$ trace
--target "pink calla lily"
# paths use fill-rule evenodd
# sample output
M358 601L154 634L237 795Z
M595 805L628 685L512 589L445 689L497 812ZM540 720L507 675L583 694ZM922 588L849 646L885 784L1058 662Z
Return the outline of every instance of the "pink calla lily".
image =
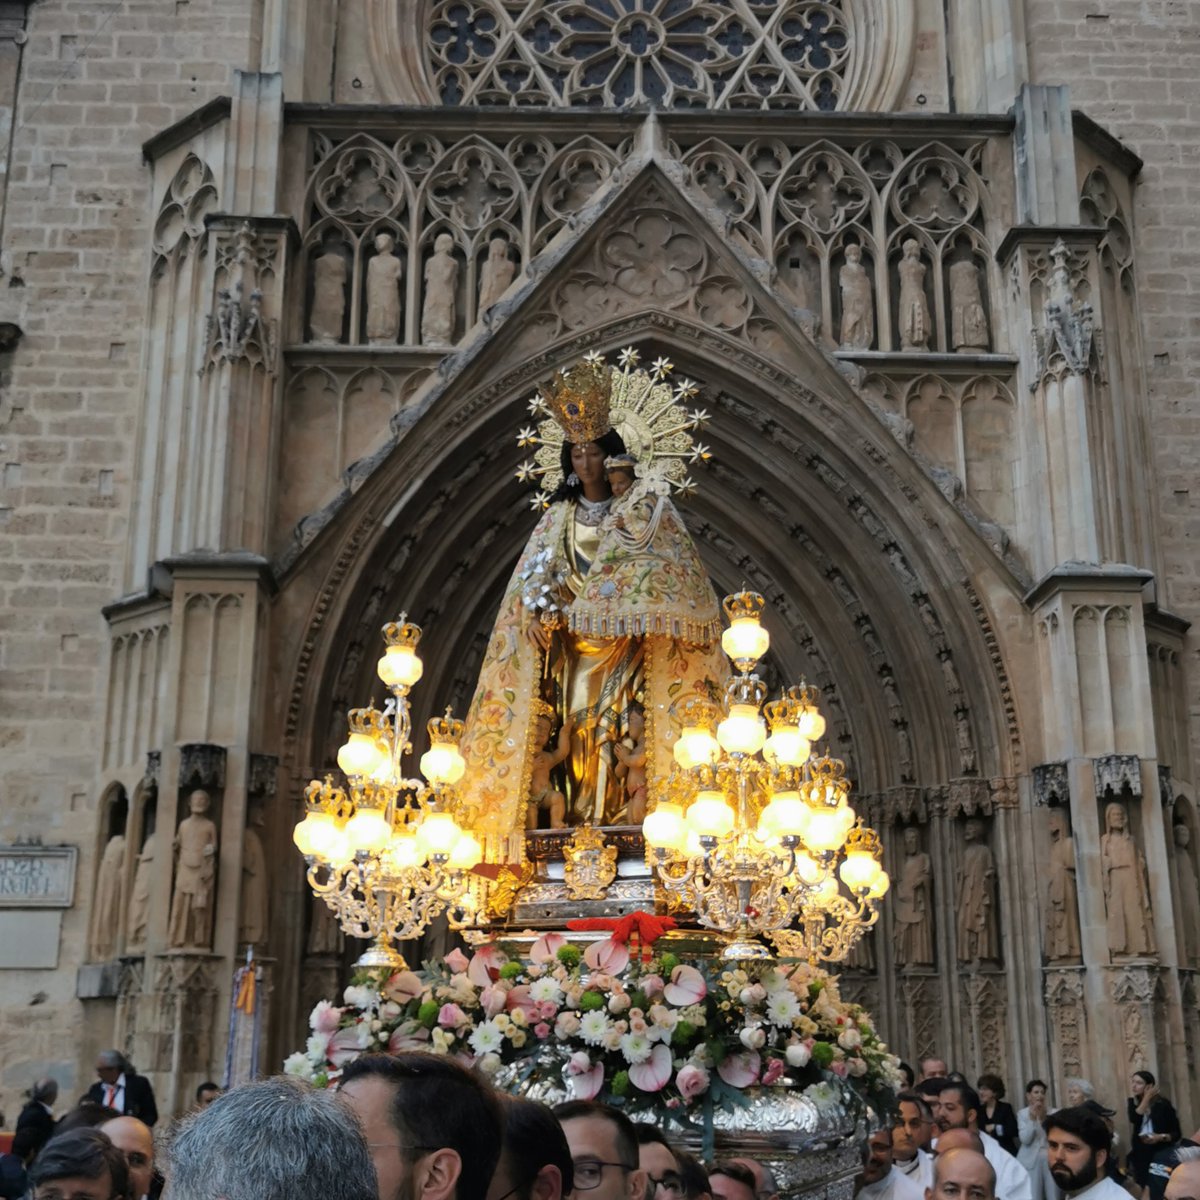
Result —
M403 1004L421 995L424 989L420 978L414 973L410 971L398 971L390 976L383 987L383 994L387 999L397 1003Z
M584 960L587 966L593 970L613 975L620 974L629 965L630 955L627 946L610 938L590 944L584 954Z
M394 1030L388 1042L387 1048L389 1053L396 1054L412 1050L428 1050L430 1034L427 1030L414 1021L409 1021L403 1023Z
M556 960L557 952L566 942L565 936L555 932L549 932L538 938L533 945L530 952L530 960L536 964L542 964Z
M506 1007L510 1013L518 1007L524 1009L527 1014L534 1004L530 991L530 986L521 984L509 989L506 999Z
M591 1100L599 1093L603 1085L605 1072L602 1063L597 1063L589 1070L579 1074L570 1074L567 1079L572 1092L573 1098L581 1100Z
M499 970L507 960L507 956L494 945L484 945L477 950L468 964L467 973L469 980L478 987L485 987L499 979Z
M629 1071L630 1081L643 1092L657 1092L667 1085L672 1076L672 1057L669 1048L661 1043L657 1043L647 1060L630 1066Z
M340 1068L363 1052L356 1026L340 1030L330 1040L327 1052L329 1060L335 1068Z
M683 1007L699 1003L704 999L707 993L707 986L701 972L692 966L679 965L672 970L670 982L666 984L663 990L664 997L669 1003L678 1007Z
M723 1081L732 1087L743 1088L751 1086L758 1081L761 1069L761 1057L756 1051L745 1051L728 1055L717 1068L718 1073Z

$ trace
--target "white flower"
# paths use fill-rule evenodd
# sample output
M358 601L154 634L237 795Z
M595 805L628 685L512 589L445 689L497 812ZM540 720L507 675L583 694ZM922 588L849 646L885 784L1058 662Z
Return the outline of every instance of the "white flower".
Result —
M329 1039L325 1035L315 1034L308 1038L306 1046L306 1055L315 1062L325 1062L326 1054Z
M803 1042L797 1041L788 1044L785 1051L786 1058L789 1065L796 1068L801 1068L807 1065L811 1058L811 1048Z
M845 1050L854 1050L861 1046L862 1042L862 1037L856 1026L849 1026L838 1036L838 1044Z
M379 1012L381 1018L387 1021L394 1021L401 1015L401 1006L392 1001L386 1001L380 1008Z
M477 1065L481 1071L488 1075L494 1075L501 1067L502 1061L499 1055L494 1053L488 1053L478 1060Z
M344 1002L349 1006L361 1009L367 1009L378 1003L380 998L378 992L368 986L352 986L346 988L344 994Z
M538 979L530 985L529 991L532 999L538 1003L549 1002L558 1003L562 996L562 989L556 980L551 977L544 977Z
M742 1043L748 1050L757 1050L762 1048L765 1043L766 1035L760 1026L742 1028L739 1036Z
M620 1038L619 1046L627 1061L631 1064L643 1062L650 1057L652 1046L650 1038L645 1033L627 1033Z
M499 1051L503 1043L503 1034L494 1021L485 1021L476 1028L469 1038L469 1044L476 1055L480 1056Z
M678 1012L670 1009L665 1006L656 1004L651 1006L648 1014L651 1024L648 1034L651 1039L669 1043L680 1018Z
M364 1020L358 1023L355 1027L355 1031L358 1047L364 1050L370 1047L371 1042L375 1040L370 1022Z
M608 1016L602 1011L593 1011L585 1014L580 1023L580 1036L584 1042L590 1045L599 1045L604 1041L610 1030L611 1026Z
M801 1011L799 1002L789 989L784 989L770 994L767 1005L767 1018L772 1025L790 1027Z
M284 1065L284 1074L311 1081L314 1077L313 1065L305 1053L297 1052L289 1056Z

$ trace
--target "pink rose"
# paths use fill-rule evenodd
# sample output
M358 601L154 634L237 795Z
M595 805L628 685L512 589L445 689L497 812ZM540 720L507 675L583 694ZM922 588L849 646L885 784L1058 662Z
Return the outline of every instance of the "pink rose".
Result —
M456 948L444 957L443 961L451 972L457 974L466 971L469 965L469 961L461 949Z
M660 975L647 975L640 982L640 989L646 995L648 999L653 1000L662 995L664 988L664 981Z
M545 1021L551 1020L557 1015L558 1007L553 1001L541 1001L534 1004L532 1010L538 1019Z
M839 1061L835 1061L830 1064L830 1070L841 1078L846 1078L848 1071L848 1066L844 1059Z
M551 1028L546 1022L540 1022L533 1027L533 1031L536 1037L540 1040L544 1040L550 1036Z
M680 1069L676 1077L676 1085L682 1097L686 1100L690 1100L701 1094L709 1088L710 1078L708 1071L701 1067L689 1063Z
M769 1062L767 1068L762 1077L761 1081L765 1086L770 1086L776 1083L785 1073L785 1064L783 1059L773 1058Z
M438 1025L445 1029L456 1029L470 1023L470 1019L457 1003L447 1003L442 1005L437 1018Z
M497 1015L505 1009L507 1002L507 989L494 985L483 988L479 997L481 1005L489 1018Z

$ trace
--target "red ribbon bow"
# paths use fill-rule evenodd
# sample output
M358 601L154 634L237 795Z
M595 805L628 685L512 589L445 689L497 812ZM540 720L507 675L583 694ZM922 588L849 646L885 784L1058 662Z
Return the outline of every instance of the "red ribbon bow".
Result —
M577 931L610 931L613 942L629 945L631 952L637 955L640 941L640 953L643 961L650 960L652 944L666 931L676 928L676 920L670 916L662 917L639 909L619 918L584 918L567 921L567 928Z

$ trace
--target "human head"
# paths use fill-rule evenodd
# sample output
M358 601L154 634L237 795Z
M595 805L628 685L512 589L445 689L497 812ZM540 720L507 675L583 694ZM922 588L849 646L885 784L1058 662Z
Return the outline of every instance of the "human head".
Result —
M639 1168L646 1174L647 1196L652 1200L680 1200L684 1193L684 1186L676 1154L661 1131L656 1126L643 1122L635 1122L635 1132L638 1144Z
M911 826L906 826L903 832L903 843L906 851L910 856L917 854L919 847L919 836L915 827Z
M280 1076L237 1087L183 1120L168 1149L170 1200L257 1200L283 1196L291 1200L378 1200L375 1177L362 1127L347 1104L333 1091L314 1088L298 1079Z
M1047 1084L1040 1079L1035 1078L1027 1082L1025 1089L1025 1096L1027 1103L1031 1103L1045 1100L1047 1091Z
M453 235L447 232L442 232L435 238L434 247L436 252L443 253L449 253L454 247L455 241Z
M926 1200L995 1200L996 1173L983 1154L973 1149L963 1148L950 1148L937 1154L934 1164L933 1186L925 1191Z
M862 1169L860 1173L861 1185L868 1185L880 1182L891 1171L893 1163L890 1131L883 1129L876 1129L865 1139L862 1149Z
M1165 1200L1200 1200L1200 1148L1184 1148L1176 1152L1180 1162L1170 1174L1165 1191Z
M626 721L629 734L636 739L640 739L645 730L645 721L644 712L641 706L633 703L629 708L626 715Z
M197 1108L204 1108L211 1104L221 1095L222 1089L215 1082L207 1081L198 1086L195 1093L195 1104Z
M978 1078L976 1087L981 1100L985 1104L990 1102L1003 1100L1005 1093L1005 1086L1003 1081L997 1074L985 1073Z
M539 748L544 747L549 740L553 730L553 719L544 713L540 713L535 716L535 742Z
M572 458L574 445L565 439L560 454L560 464L564 481L550 498L552 503L561 500L580 495L582 491L582 483L573 484L566 482L573 473L578 474ZM583 445L596 447L599 455L598 469L603 474L603 459L627 453L625 445L620 435L614 430L609 430L593 442Z
M719 1164L709 1172L710 1191L715 1200L755 1200L755 1180L753 1172L740 1163L731 1161Z
M87 1128L95 1128L108 1121L121 1115L117 1110L84 1098L79 1102L77 1106L62 1117L55 1127L55 1136L60 1135L74 1129Z
M944 1131L954 1128L974 1128L981 1105L977 1094L966 1082L953 1082L947 1081L940 1090L934 1108L935 1118L939 1128Z
M935 1056L933 1056L920 1060L919 1064L921 1073L918 1082L935 1078L945 1078L949 1073L949 1068L945 1061Z
M862 255L862 250L860 245L856 243L848 243L846 247L845 253L847 261L852 264L856 264L860 263Z
M374 245L377 252L381 254L387 254L392 252L394 245L394 240L392 236L386 233L379 233L374 240Z
M498 1200L510 1196L518 1200L561 1200L573 1188L573 1170L569 1148L560 1124L546 1106L521 1098L502 1095L501 1101L504 1118L503 1148L488 1190L488 1200Z
M639 1149L635 1126L624 1113L595 1101L576 1100L564 1103L553 1109L568 1142L574 1169L575 1200L644 1200L646 1177L639 1164Z
M917 240L912 238L904 240L903 247L904 256L911 258L917 257L920 248Z
M1106 827L1108 831L1116 830L1123 830L1126 826L1126 814L1123 805L1114 801L1106 805L1105 814Z
M149 1194L154 1172L154 1141L151 1129L137 1118L123 1115L107 1121L99 1127L100 1132L105 1134L116 1148L124 1155L129 1174L130 1194L133 1200L139 1200Z
M1066 1088L1067 1107L1080 1107L1086 1100L1094 1098L1094 1089L1090 1082L1081 1078L1069 1078L1065 1080Z
M1155 1085L1157 1079L1151 1072L1144 1070L1134 1071L1131 1077L1131 1093L1135 1099L1140 1099L1144 1094L1147 1088Z
M983 826L977 819L971 818L966 821L963 828L964 840L971 841L979 840L983 833Z
M911 1090L916 1080L916 1074L913 1068L906 1061L901 1060L898 1064L898 1070L902 1078L904 1090Z
M620 497L627 493L634 483L634 474L632 469L623 465L614 467L606 467L605 476L614 497Z
M734 1164L746 1167L754 1175L756 1197L760 1200L771 1200L779 1194L779 1184L772 1171L758 1160L747 1157L738 1157L728 1161Z
M28 1092L29 1099L33 1102L53 1105L57 1099L59 1088L56 1080L49 1078L35 1080Z
M683 1182L686 1200L711 1200L711 1193L707 1172L699 1160L684 1150L676 1150L675 1155L679 1165L681 1178Z
M938 1138L937 1147L937 1155L941 1155L957 1149L964 1149L979 1153L984 1153L984 1145L980 1134L976 1131L965 1128L955 1128L947 1131Z
M119 1078L127 1069L127 1063L122 1054L116 1050L104 1050L97 1055L96 1064L96 1072L101 1081L107 1084L115 1084Z
M1046 1133L1047 1159L1050 1171L1058 1187L1067 1192L1079 1191L1093 1183L1105 1168L1111 1143L1111 1132L1102 1118L1084 1107L1077 1106L1059 1110L1045 1118L1042 1125Z
M196 789L189 795L189 811L194 815L201 815L208 812L210 805L210 798L207 792L202 789Z
M93 1128L77 1128L52 1137L41 1150L29 1172L34 1200L56 1200L68 1196L81 1200L133 1200L125 1158L105 1134Z
M924 1097L913 1091L899 1093L897 1100L897 1109L892 1128L892 1144L895 1158L906 1162L915 1157L918 1149L928 1149L934 1133L933 1111Z
M492 257L497 259L507 257L508 243L507 239L496 235L489 240L489 250Z
M355 1059L345 1067L338 1091L356 1112L365 1130L379 1184L379 1200L451 1200L484 1200L501 1150L504 1120L497 1094L482 1077L444 1056L409 1051L398 1055L372 1054Z

